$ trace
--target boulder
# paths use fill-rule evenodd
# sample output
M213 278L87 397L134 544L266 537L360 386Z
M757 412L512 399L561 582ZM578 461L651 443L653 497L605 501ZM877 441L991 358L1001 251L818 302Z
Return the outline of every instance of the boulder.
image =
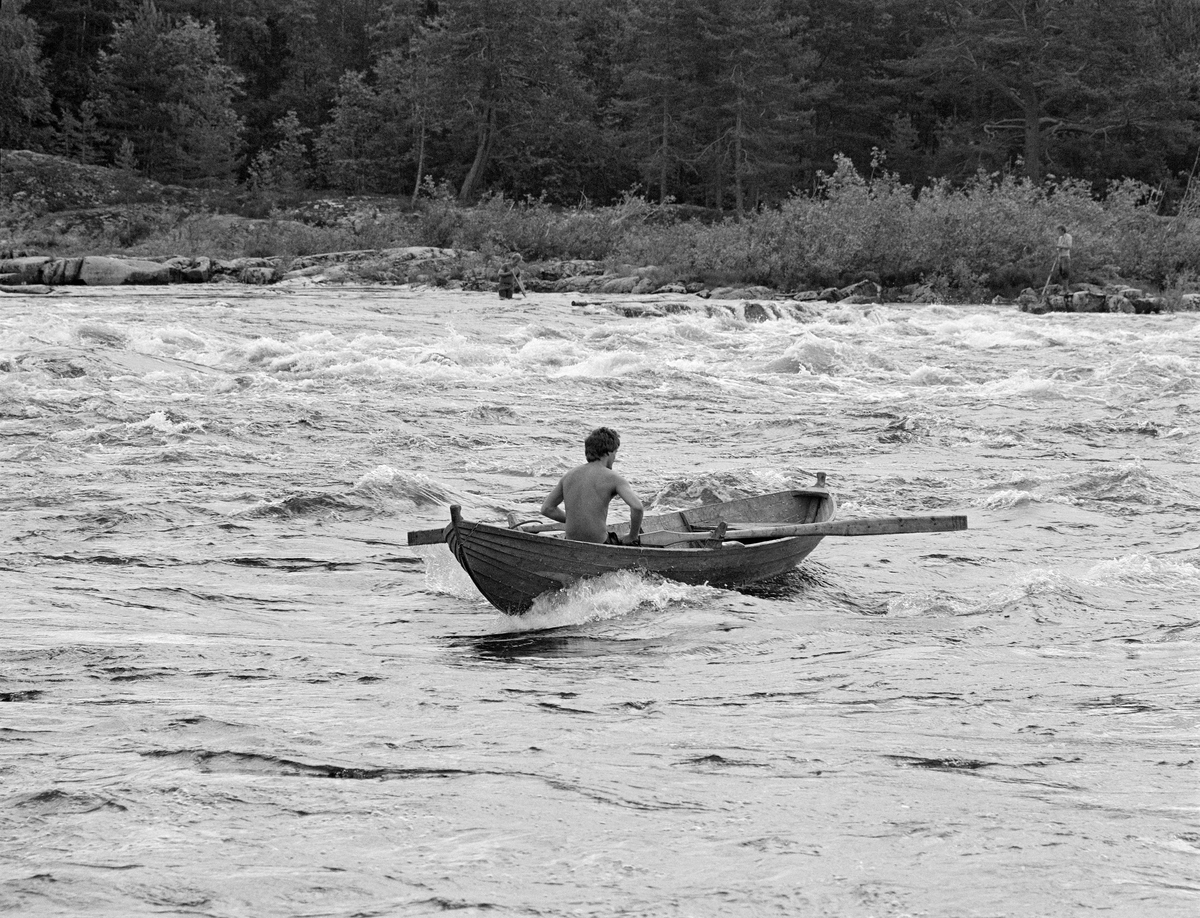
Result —
M1148 296L1137 300L1132 301L1135 314L1158 314L1162 312L1165 306L1165 300L1161 297Z
M1106 300L1106 305L1109 312L1118 313L1131 314L1136 311L1131 301L1121 294L1110 294Z
M602 278L595 290L600 293L621 294L631 294L642 279L635 276L628 277L616 276L607 276Z
M182 256L177 256L167 260L165 264L171 269L173 281L188 283L201 283L208 282L211 278L214 270L212 261L209 257L202 256L194 259Z
M209 282L214 272L214 267L211 259L205 256L201 256L193 261L190 267L183 270L183 281L191 283Z
M790 298L798 302L809 302L818 301L822 299L820 291L810 290L805 291L801 291L791 294Z
M716 287L707 291L707 298L739 300L750 299L774 299L779 298L779 294L769 288L757 285L746 287Z
M1092 313L1109 311L1107 301L1107 296L1101 291L1090 289L1082 289L1070 294L1070 311Z
M882 293L880 285L870 280L864 279L838 290L836 296L839 302L852 301L858 303L878 302Z
M597 281L597 277L588 275L573 275L565 277L553 282L552 289L559 292L584 292L592 290Z
M83 265L84 257L74 258L55 259L42 266L41 275L42 282L47 285L56 286L70 285L79 283Z
M25 284L14 286L0 284L0 293L15 294L26 296L32 294L47 294L52 292L53 288L39 284Z
M24 279L18 283L27 283L32 284L41 282L41 273L43 266L53 260L46 256L26 256L0 260L0 274L14 274L19 275Z
M318 263L289 271L284 274L284 279L289 280L320 276L326 272L326 267Z
M760 323L764 322L774 317L774 312L761 303L747 302L743 306L743 313L746 321Z
M278 269L273 266L250 266L244 267L238 272L237 277L242 283L254 285L266 285L273 284L281 278Z
M1022 311L1033 312L1040 311L1033 308L1044 304L1041 298L1032 288L1025 288L1018 297L1017 302ZM1043 312L1046 310L1039 310Z
M170 268L166 265L148 261L133 259L121 259L104 256L87 256L82 259L82 265L78 275L79 283L91 286L169 284L171 279Z

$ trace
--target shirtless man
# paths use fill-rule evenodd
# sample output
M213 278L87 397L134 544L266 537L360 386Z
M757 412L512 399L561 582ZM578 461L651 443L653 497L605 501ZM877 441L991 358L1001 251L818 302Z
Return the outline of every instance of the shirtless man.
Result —
M549 494L540 510L543 515L566 524L566 538L573 540L600 543L639 544L644 507L626 480L612 469L620 443L619 435L609 428L601 427L591 431L585 442L585 463L566 473ZM620 496L630 508L630 532L624 540L607 531L607 514L609 505L614 496Z

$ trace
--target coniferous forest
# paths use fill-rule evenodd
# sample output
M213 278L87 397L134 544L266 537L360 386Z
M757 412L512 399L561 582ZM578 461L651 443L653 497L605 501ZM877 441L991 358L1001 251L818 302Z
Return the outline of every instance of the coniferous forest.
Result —
M909 194L970 195L1008 183L1027 190L1063 188L1101 203L1114 194L1167 217L1193 205L1200 144L1200 4L1195 0L0 0L0 149L50 152L76 162L120 167L164 184L259 191L394 195L417 199L426 191L466 206L496 196L560 207L606 206L636 198L739 220L850 185Z

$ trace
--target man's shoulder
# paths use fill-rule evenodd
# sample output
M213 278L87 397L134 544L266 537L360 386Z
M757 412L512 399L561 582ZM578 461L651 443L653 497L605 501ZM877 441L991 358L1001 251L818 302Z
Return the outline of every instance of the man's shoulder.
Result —
M584 463L571 470L564 476L564 480L585 480L595 482L617 483L622 480L620 475L603 464L595 463Z

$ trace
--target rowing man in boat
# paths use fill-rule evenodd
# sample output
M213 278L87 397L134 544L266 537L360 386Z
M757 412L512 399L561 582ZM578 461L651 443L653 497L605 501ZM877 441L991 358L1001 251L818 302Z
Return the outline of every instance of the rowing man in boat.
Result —
M542 514L566 525L566 538L578 541L634 545L639 544L643 514L643 505L626 480L612 469L620 444L619 435L608 427L600 427L590 433L584 444L586 462L565 474L552 490L540 509ZM630 507L630 531L624 540L607 531L607 515L609 504L618 495Z

